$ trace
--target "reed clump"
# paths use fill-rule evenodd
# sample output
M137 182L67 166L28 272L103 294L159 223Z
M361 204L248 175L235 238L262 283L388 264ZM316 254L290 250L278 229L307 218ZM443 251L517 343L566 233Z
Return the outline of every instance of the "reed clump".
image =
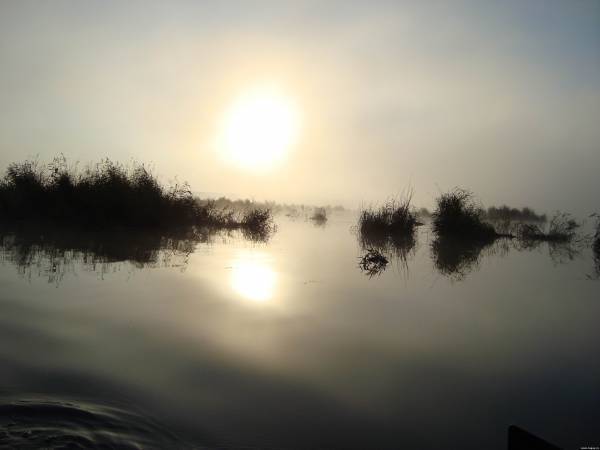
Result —
M255 208L244 212L240 221L239 222L239 226L235 221L233 228L241 228L243 233L246 238L255 241L266 241L272 233L277 229L270 209L262 208Z
M412 192L410 191L399 199L391 199L379 207L372 207L361 210L358 222L358 238L361 248L367 253L361 258L360 268L370 276L383 272L388 264L388 258L392 258L401 270L408 271L408 259L415 253L417 241L416 236L417 227L422 224L417 220L417 211L411 206Z
M475 201L471 192L460 188L456 188L439 196L436 200L436 208L432 214L432 230L437 237L458 239L463 240L477 240L482 241L493 240L504 235L499 234L492 225L484 221L484 210Z
M218 210L212 202L202 202L195 198L187 183L164 186L146 165L134 162L130 167L105 159L80 171L76 166L69 166L64 156L58 156L47 166L35 160L10 164L0 182L0 219L3 223L16 222L39 222L82 227L88 229L126 228L155 229L190 226L234 229L238 228L262 233L266 229L274 229L270 210L248 211L241 217L229 211Z
M411 204L412 194L410 193L399 199L391 199L381 206L376 208L371 207L361 210L358 222L358 230L361 237L378 236L408 236L414 234L416 228L420 223L417 218L417 215Z
M522 223L517 226L517 236L521 242L544 242L567 243L576 239L581 224L576 221L567 213L557 212L550 221L546 231L537 224L527 223Z
M327 209L322 207L318 207L314 208L313 213L310 219L317 224L324 224L327 222L328 218L327 213Z

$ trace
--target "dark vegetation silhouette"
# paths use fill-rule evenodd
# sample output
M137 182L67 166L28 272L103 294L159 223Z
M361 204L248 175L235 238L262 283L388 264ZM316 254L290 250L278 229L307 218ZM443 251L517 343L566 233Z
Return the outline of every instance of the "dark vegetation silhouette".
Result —
M536 224L530 223L521 223L516 227L517 235L520 241L527 242L533 242L537 241L546 242L557 242L562 243L567 242L571 242L577 238L577 231L582 225L576 221L567 213L557 212L550 221L546 230Z
M381 206L365 208L360 211L357 230L359 242L362 250L366 252L362 258L360 266L368 275L372 276L372 272L368 267L378 267L377 274L384 271L388 263L380 265L371 263L381 261L376 257L381 256L396 261L401 271L408 272L408 259L415 253L417 241L416 237L417 227L422 224L417 218L417 214L411 204L413 191L409 191L398 199L391 199ZM362 264L363 260L366 264Z
M363 256L359 258L359 268L371 278L376 275L381 275L385 270L389 262L388 258L379 250L375 248L369 248Z
M135 269L164 267L185 269L190 255L194 252L198 244L211 244L217 240L224 241L235 238L238 231L203 227L173 227L166 230L143 229L133 232L127 229L94 230L77 227L40 227L29 223L18 230L0 227L0 261L6 261L16 266L20 275L29 278L33 275L44 277L53 283L59 283L68 272L75 273L80 270L97 272L102 275L119 270L125 262ZM263 242L271 237L254 233L255 227L248 227L241 230L245 238L258 242Z
M484 209L476 203L471 192L460 188L456 188L448 192L441 194L436 200L436 208L432 214L432 231L439 238L451 238L460 240L479 241L483 242L492 241L499 237L505 236L497 232L493 225L484 221Z
M419 224L417 217L431 218L431 228L434 237L431 243L431 253L434 266L441 274L455 280L464 279L468 273L478 267L483 256L505 254L512 248L520 250L533 249L544 243L548 245L550 256L555 263L562 263L575 258L579 253L583 239L577 233L581 225L565 213L557 213L545 227L546 216L528 208L517 209L506 206L484 209L475 199L470 191L460 188L455 188L440 195L436 200L436 207L431 214L425 207L416 212L410 205L411 195L400 201L390 201L381 207L364 209L360 212L358 227L358 238L364 254L359 265L371 277L371 266L378 268L376 273L381 273L387 265L372 264L378 261L376 252L389 259L395 258L406 271L409 256L415 252L417 242L415 230Z
M441 194L436 200L436 207L432 215L432 230L435 237L431 244L432 259L437 270L443 275L455 280L461 280L471 271L478 266L484 250L492 250L497 239L506 235L497 232L493 225L484 221L484 209L476 203L471 192L460 188L456 188L448 192Z
M595 213L590 216L596 220L595 231L592 237L592 251L594 262L595 269L595 273L594 278L600 278L600 214Z
M215 208L225 210L245 211L251 209L259 208L264 209L269 209L274 214L282 214L286 216L306 216L316 208L314 206L305 204L283 203L272 201L259 201L248 199L232 199L225 197L218 197L218 198L202 201L204 204L210 202ZM321 206L329 216L332 213L342 212L346 209L340 205L331 206L331 205Z
M520 209L504 205L499 207L492 206L482 211L482 219L493 223L512 222L532 222L543 223L547 221L547 217L546 214L539 214L529 207L524 207ZM423 207L418 209L417 214L418 219L427 220L431 219L432 213L427 208Z
M379 207L370 207L361 210L358 221L358 231L360 235L368 237L373 236L408 236L414 234L418 225L420 225L415 211L411 204L412 196L412 192L410 192L398 199L390 199L386 203Z
M416 253L417 245L417 239L416 233L407 235L366 234L359 235L359 243L361 248L365 253L363 257L367 256L367 260L372 256L376 254L384 256L388 262L393 260L400 271L406 274L408 271L408 263L410 258ZM387 267L387 263L381 267L380 274ZM358 267L364 268L360 263ZM369 274L368 269L365 273Z
M118 268L119 263L130 262L135 268L154 267L185 267L188 257L194 250L197 244L211 242L215 232L205 229L189 228L170 229L168 234L158 233L154 230L143 230L133 233L126 230L109 230L101 231L83 230L79 228L68 228L25 226L18 231L10 230L0 230L0 251L2 258L14 264L21 275L29 278L35 273L39 276L47 277L49 282L60 282L66 273L73 272L81 266L83 270L96 271L103 274Z
M357 230L358 238L363 253L358 266L369 276L382 273L387 267L378 256L384 257L386 261L395 260L407 274L409 256L416 254L418 219L430 219L433 238L430 242L431 257L437 271L454 280L462 280L473 270L477 268L484 256L505 255L512 249L529 250L547 245L551 259L556 265L575 259L580 253L584 244L590 240L590 236L581 236L578 230L583 226L566 213L557 212L548 223L546 214L539 214L529 207L519 209L506 206L485 208L478 202L470 191L458 187L440 195L436 200L436 208L430 213L425 207L415 211L411 206L411 194L399 201L393 200L378 208L368 208L360 211ZM600 231L597 230L594 239L593 248L596 270L600 275ZM600 227L600 216L593 215L599 220L596 227Z
M581 224L577 222L567 213L557 212L546 226L542 224L546 222L546 216L537 214L530 208L517 209L504 206L500 208L488 208L487 212L474 201L472 193L464 189L456 188L451 191L443 194L436 200L437 206L432 215L432 230L435 236L432 246L432 254L435 266L442 274L455 278L460 279L478 265L482 255L489 254L506 253L510 247L520 250L529 250L537 248L543 244L547 244L550 256L555 263L562 263L573 259L578 255L585 240L578 232ZM497 242L500 238L510 239L510 245L506 239L502 243Z
M600 254L600 216L596 215L595 214L597 223L596 224L596 228L593 240L593 249L596 254Z
M265 208L251 208L241 211L217 208L213 201L202 201L194 197L187 183L164 187L147 166L137 163L128 168L123 165L106 159L80 172L75 166L68 166L65 157L59 156L46 166L32 160L10 164L0 182L0 221L4 223L43 222L61 225L79 226L84 229L128 228L143 229L163 229L186 226L197 226L224 229L241 229L251 234L264 235L272 231L274 227L271 211Z
M515 231L517 239L516 247L520 250L531 250L539 248L543 245L547 245L549 254L554 263L560 264L575 259L580 253L586 242L589 242L589 237L581 236L578 231L582 225L573 219L568 213L556 212L546 227L530 223L520 223L515 226Z
M149 247L139 246L139 254L131 259L152 258L157 249L166 247L161 242L180 242L180 235L190 232L202 235L215 230L240 230L244 237L257 241L266 241L275 229L272 210L274 203L257 204L248 200L202 200L194 196L187 183L164 186L146 165L134 163L129 167L106 159L81 171L69 165L62 155L45 165L33 160L10 164L0 182L0 226L11 231L36 223L47 237L53 227L77 230L111 232L128 230L156 232ZM420 223L418 217L431 218L431 227L434 237L431 247L435 267L443 274L460 278L477 266L482 254L496 251L500 246L494 245L499 238L515 238L517 248L524 250L536 248L545 242L554 261L559 262L573 259L578 253L583 241L577 233L581 225L565 213L558 213L544 226L545 215L540 215L530 208L491 207L486 210L475 201L471 192L456 188L437 197L435 210L431 213L423 208L418 212L411 204L412 194L410 190L398 199L391 199L381 206L365 208L360 211L357 230L360 244L364 254L367 269L380 260L374 257L380 255L388 260L396 260L406 271L409 257L416 252L416 231ZM343 208L292 206L280 208L291 216L301 212L317 225L326 223L330 211L337 211ZM74 250L85 256L85 251L111 259L106 252L114 244L118 246L119 239L113 236L111 245L106 238L101 248L86 247L80 242L61 246L69 251ZM600 267L600 238L597 230L592 247L596 266ZM32 244L32 248L44 248L47 242ZM388 263L376 266L384 270ZM127 239L136 241L131 233ZM73 238L81 239L74 231Z
M484 213L485 219L492 222L532 222L543 223L547 221L547 217L546 214L537 214L532 208L524 207L520 209L516 208L512 208L504 204L503 206L497 207L492 206L487 208Z
M17 258L15 262L26 264L32 260L32 256L37 252L41 251L49 255L60 255L64 253L80 253L86 256L86 260L92 262L111 262L130 261L142 265L155 263L159 252L163 250L176 253L191 253L196 243L210 241L213 234L205 230L187 228L174 230L167 235L148 231L133 233L126 231L87 231L70 228L65 229L51 228L45 228L41 234L39 227L27 227L16 232L4 230L0 232L0 244L3 251Z
M431 254L434 266L439 273L447 277L453 281L460 281L466 278L468 274L479 267L481 261L484 256L500 255L504 255L509 251L509 246L506 241L492 240L469 240L441 237L433 240L431 246Z
M231 225L227 225L221 228L232 229L240 228L244 237L247 239L258 242L267 241L276 227L271 211L267 209L252 209L245 212L240 219L234 219L231 223Z
M593 243L593 250L597 258L600 257L600 217L598 220L597 218L597 222Z
M317 207L315 208L314 208L312 216L311 215L310 220L312 220L315 225L324 225L327 221L328 219L327 212L326 208L322 207Z

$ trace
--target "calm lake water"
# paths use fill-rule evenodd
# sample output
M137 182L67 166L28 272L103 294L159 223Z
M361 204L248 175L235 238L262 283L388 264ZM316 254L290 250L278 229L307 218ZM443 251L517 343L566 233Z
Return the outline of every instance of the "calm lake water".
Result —
M370 277L357 267L363 252L351 228L355 221L351 214L339 214L320 227L303 220L278 219L278 231L268 243L255 243L235 235L181 242L130 236L98 243L88 236L80 239L92 252L67 251L70 236L61 244L48 237L36 240L5 235L0 268L0 446L114 445L121 448L334 449L506 449L507 427L514 423L566 449L600 444L600 282L594 279L594 264L588 248L577 254L549 249L545 244L533 249L506 247L470 250L452 262L442 253L432 255L432 238L423 227L416 246L400 258L393 258L384 272Z

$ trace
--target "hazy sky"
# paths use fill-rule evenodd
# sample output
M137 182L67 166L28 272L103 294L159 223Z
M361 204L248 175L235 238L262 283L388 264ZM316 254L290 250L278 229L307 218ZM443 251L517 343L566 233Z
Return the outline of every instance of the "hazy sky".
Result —
M43 1L3 0L0 6L0 166L35 154L46 160L61 152L70 159L85 162L105 157L126 161L131 158L152 162L162 178L188 180L194 190L295 202L358 204L385 199L412 184L417 204L430 206L438 192L458 185L473 189L485 204L529 205L549 212L559 208L582 215L600 209L600 1L364 1L263 1ZM243 92L265 83L277 84L296 104L301 120L300 138L286 159L270 171L253 174L223 160L213 141L228 106Z

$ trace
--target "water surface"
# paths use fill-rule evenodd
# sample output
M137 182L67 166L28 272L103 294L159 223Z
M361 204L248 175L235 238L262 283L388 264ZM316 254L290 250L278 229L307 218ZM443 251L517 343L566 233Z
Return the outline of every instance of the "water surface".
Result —
M598 355L600 305L599 286L589 250L556 255L546 246L530 249L499 245L484 249L438 250L425 227L413 247L395 254L385 271L370 277L357 267L364 250L351 229L355 219L349 214L334 216L322 227L303 220L278 219L278 231L267 243L251 242L238 235L186 236L169 239L130 234L98 243L90 235L73 244L73 238L4 236L0 271L0 443L9 446L25 442L109 446L117 442L135 448L402 449L505 449L507 427L513 423L568 449L600 443L600 362Z

